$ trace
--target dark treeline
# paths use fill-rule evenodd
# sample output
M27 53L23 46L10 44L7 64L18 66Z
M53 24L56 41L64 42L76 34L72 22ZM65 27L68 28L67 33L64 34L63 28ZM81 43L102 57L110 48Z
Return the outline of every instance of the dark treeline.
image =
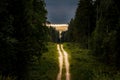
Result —
M59 31L58 31L52 26L48 26L48 35L49 33L48 37L48 41L50 41L56 43L59 41ZM51 22L47 21L46 20L46 24L51 24Z
M48 40L48 28L44 26L46 22L46 16L47 12L45 8L45 4L43 0L0 0L0 74L3 76L13 76L17 77L17 80L24 80L25 76L27 73L26 69L28 64L29 63L30 63L34 55L35 56L41 56L44 51L46 51L46 43Z
M49 28L49 32L50 36L49 34L50 38L49 36L50 41L57 43L59 42L59 33L55 28L51 27Z
M93 0L95 1L89 0L79 0L78 8L77 8L75 16L73 20L72 18L69 24L69 29L68 31L63 33L64 37L62 38L66 41L71 42L75 42L79 43L82 48L92 49L91 50L91 51L93 54L94 55L101 59L101 61L102 61L107 64L110 65L114 66L119 69L120 65L120 44L119 46L120 40L120 32L119 34L120 28L120 8L119 1L115 0Z

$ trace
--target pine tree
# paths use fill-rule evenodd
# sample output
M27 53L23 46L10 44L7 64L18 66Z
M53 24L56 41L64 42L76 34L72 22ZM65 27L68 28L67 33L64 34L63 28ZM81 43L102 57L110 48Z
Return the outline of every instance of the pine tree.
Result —
M101 56L101 57L104 61L105 62L109 64L115 64L115 57L117 53L116 51L117 45L116 47L117 41L116 42L117 38L115 37L117 37L118 19L119 14L118 13L118 9L116 5L115 4L114 0L101 0L103 1L96 0L99 1L97 5L97 20L96 25L97 23L95 30L93 34L94 35L93 38L93 52L97 55Z
M45 9L45 4L43 0L26 0L28 1L22 0L11 0L13 1L7 0L1 0L0 3L0 48L0 70L3 76L12 75L13 75L17 76L17 80L24 80L25 77L27 72L26 69L28 65L33 57L34 56L39 56L39 58L46 49L45 44L47 40L46 39L47 28L44 25L46 21L46 15L47 11Z
M89 37L90 37L93 30L94 30L95 24L95 18L94 13L95 15L94 6L92 0L80 0L78 6L75 17L75 21L74 22L76 28L75 32L76 30L76 35L79 35L79 37L76 37L77 43L78 41L81 45L82 46L86 48L88 48L89 41Z

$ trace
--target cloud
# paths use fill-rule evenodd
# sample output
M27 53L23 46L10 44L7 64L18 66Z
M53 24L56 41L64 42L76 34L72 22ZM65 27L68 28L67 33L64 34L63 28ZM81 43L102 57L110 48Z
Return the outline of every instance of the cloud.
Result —
M70 19L74 17L74 14L76 9L72 8L67 8L65 9L59 8L55 10L50 9L52 10L48 11L48 20L49 20L54 23L67 23L71 20Z
M76 0L46 0L46 7L48 11L48 19L50 22L57 23L68 23L72 17L74 17L77 5L78 1Z

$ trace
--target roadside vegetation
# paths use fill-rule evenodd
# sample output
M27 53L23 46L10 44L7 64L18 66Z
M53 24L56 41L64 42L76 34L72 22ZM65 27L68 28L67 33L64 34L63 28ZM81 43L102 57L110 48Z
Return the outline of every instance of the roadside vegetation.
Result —
M39 57L34 57L35 62L34 60L33 63L27 68L29 68L28 72L29 70L29 78L26 80L56 80L58 71L59 66L58 68L58 55L56 47L56 44L54 43L49 42L47 46L48 50L47 52L42 55L40 59L37 58Z
M79 0L77 9L76 10L75 16L69 23L68 31L62 33L63 35L62 39L63 39L64 42L77 42L82 48L91 50L91 53L102 61L102 63L103 63L110 66L116 67L116 69L120 71L120 35L120 6L118 3L120 2L117 0Z
M62 41L65 42L70 42L70 44L65 44L66 48L67 50L68 48L68 53L70 53L71 57L71 66L72 80L116 80L120 80L120 73L117 71L120 71L120 44L119 46L120 40L120 32L119 34L120 28L120 8L119 1L115 0L79 0L75 15L74 17L69 23L68 31L62 33Z
M30 1L22 0L11 0L13 1L5 0L0 0L0 73L2 77L7 78L8 76L12 77L16 76L16 80L25 80L24 78L26 77L27 73L26 69L31 61L32 57L35 56L39 56L39 57L45 52L46 48L46 44L49 39L48 38L49 34L48 33L48 28L44 25L46 22L47 11L45 7L45 2L42 0L28 0ZM6 79L1 79L4 80L8 80Z
M0 76L0 80L16 80L16 77L10 77L12 76L3 77L1 74Z
M90 50L81 48L77 43L64 43L64 49L69 53L70 67L71 76L71 80L119 80L120 78L120 73L115 70L115 68L104 64L97 59L98 58L92 55Z
M45 50L48 50L39 57L40 56L33 56L33 58L28 66L26 72L27 70L27 73L24 78L24 80L56 80L58 71L59 66L58 68L58 55L56 47L56 43L48 42L46 46L47 46L47 49ZM17 77L13 76L15 77L8 75L7 77L5 76L0 75L0 80L17 80Z

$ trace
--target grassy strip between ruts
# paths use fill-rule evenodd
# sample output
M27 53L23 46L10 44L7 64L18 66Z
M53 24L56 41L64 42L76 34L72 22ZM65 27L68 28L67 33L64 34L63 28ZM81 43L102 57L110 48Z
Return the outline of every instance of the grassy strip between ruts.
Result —
M48 49L48 52L42 54L42 56L39 61L34 62L33 64L29 66L29 80L56 80L57 75L59 67L58 66L58 54L57 50L56 45L55 43L48 43L48 47L47 45Z
M91 55L90 50L80 48L80 46L76 43L64 43L64 49L69 53L70 67L71 76L71 80L120 80L120 73L114 70L114 68L106 65L97 61L96 57L92 56L92 53Z

